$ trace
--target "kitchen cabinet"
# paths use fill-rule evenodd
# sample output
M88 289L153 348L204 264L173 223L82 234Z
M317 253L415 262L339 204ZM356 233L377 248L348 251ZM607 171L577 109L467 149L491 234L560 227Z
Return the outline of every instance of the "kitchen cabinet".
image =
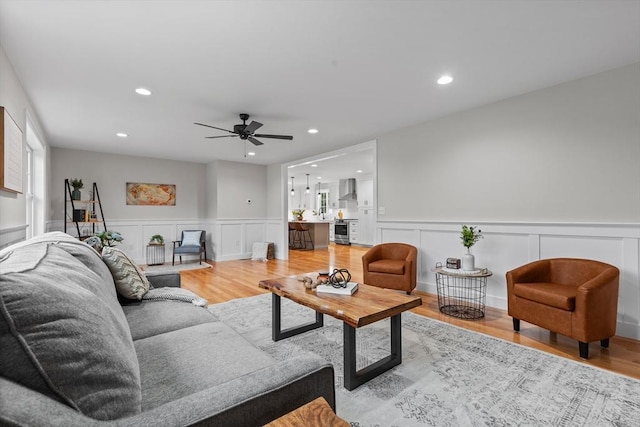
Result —
M359 234L358 236L359 242L357 243L364 245L373 245L375 238L375 233L374 212L373 207L369 208L358 208L358 230Z
M332 220L329 224L329 238L330 242L334 242L335 240L335 222L333 221Z
M373 180L363 180L357 182L357 200L358 208L373 208Z
M328 207L331 209L337 209L340 207L338 197L339 199L339 186L338 182L332 182L334 183L329 183L329 197L328 202L329 200Z
M353 244L360 244L359 229L359 225L358 221L353 220L349 220L349 242Z

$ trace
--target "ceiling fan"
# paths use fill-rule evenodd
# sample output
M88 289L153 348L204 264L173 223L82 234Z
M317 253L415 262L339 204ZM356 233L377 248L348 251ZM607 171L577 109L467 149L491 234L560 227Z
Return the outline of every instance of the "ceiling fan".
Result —
M235 137L239 136L241 140L248 140L257 146L264 143L255 138L267 138L288 140L292 140L293 136L285 135L257 134L254 132L264 125L263 124L252 120L247 126L246 121L250 118L249 114L241 113L239 116L243 123L234 125L233 131L201 123L194 123L194 124L219 130L230 133L231 135L214 136L206 137L210 139L228 137Z

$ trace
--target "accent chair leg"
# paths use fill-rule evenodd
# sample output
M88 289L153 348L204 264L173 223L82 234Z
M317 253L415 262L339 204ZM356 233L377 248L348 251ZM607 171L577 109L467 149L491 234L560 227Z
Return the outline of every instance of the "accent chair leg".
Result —
M519 332L520 330L520 319L514 318L513 319L513 327L514 331Z
M172 259L172 265L175 265L175 254L173 254Z
M581 358L584 359L588 359L589 349L589 343L581 342L579 342L579 353Z
M609 346L609 338L605 338L607 339L604 339L600 341L601 345L601 347L606 348L610 347Z

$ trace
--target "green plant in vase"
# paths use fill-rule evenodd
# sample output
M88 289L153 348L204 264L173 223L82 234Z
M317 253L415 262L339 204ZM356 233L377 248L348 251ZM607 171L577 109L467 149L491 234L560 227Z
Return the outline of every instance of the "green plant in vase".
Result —
M302 221L303 219L303 215L305 211L304 209L298 209L296 210L292 210L292 214L298 221Z
M460 236L463 246L467 248L467 253L463 255L462 260L462 269L468 271L475 270L475 258L473 254L471 254L470 248L475 245L478 241L484 237L481 233L481 231L479 228L471 226L463 225Z
M81 194L80 190L84 187L82 179L79 179L75 178L71 180L71 185L73 189L71 196L72 200L81 200Z
M160 245L164 244L164 240L162 235L157 234L152 236L151 236L149 244L152 245Z

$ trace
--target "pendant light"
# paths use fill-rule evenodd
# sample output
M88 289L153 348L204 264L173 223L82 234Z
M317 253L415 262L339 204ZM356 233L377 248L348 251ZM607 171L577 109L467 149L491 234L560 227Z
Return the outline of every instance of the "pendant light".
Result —
M291 193L290 191L291 196L294 196L295 195L294 184L294 178L292 175L291 180Z
M309 180L309 175L311 175L307 173L306 175L307 179L306 193L308 194L310 193Z

